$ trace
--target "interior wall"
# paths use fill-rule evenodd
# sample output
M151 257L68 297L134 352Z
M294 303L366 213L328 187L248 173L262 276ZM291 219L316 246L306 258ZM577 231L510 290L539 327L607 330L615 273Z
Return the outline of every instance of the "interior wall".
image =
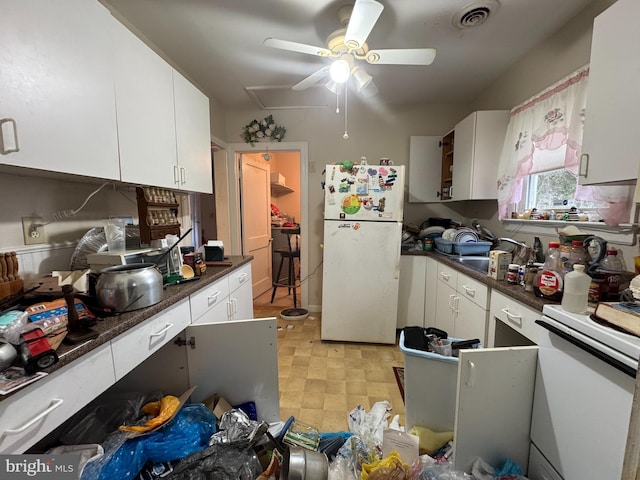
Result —
M270 162L271 169L271 173L279 173L284 177L286 186L294 191L287 193L276 193L272 190L272 203L283 213L294 218L295 222L300 222L301 218L301 202L300 165L300 155L296 152L270 152L273 158Z

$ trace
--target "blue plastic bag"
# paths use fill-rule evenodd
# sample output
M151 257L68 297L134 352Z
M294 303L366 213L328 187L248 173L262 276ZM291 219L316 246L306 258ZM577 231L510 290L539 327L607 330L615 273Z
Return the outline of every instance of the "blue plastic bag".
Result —
M190 404L182 407L173 420L162 429L147 435L128 439L110 454L106 452L103 461L90 462L85 468L82 476L83 480L95 479L106 480L130 480L135 478L143 468L147 460L153 463L168 462L180 459L207 448L210 437L216 432L216 416L202 404Z

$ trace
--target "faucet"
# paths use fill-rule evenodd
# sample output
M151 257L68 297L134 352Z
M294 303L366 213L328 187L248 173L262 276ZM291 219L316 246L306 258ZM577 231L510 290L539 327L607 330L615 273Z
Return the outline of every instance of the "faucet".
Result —
M520 265L525 265L535 260L535 252L534 248L523 243L510 238L499 238L496 240L497 248L498 249L507 251L513 254L513 263L516 263ZM503 243L506 243L512 246L508 248L500 248Z

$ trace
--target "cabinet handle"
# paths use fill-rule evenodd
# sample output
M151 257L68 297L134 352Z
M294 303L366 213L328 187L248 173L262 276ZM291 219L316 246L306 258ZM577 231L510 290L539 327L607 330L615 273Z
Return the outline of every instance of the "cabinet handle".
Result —
M444 272L440 272L440 274L443 279L443 280L448 281L449 281L450 277L450 275Z
M15 120L10 118L0 119L0 154L5 155L19 151L17 129Z
M217 301L217 297L220 295L221 291L217 291L212 295L210 295L207 297L210 303L208 304L214 303Z
M465 382L468 387L474 387L476 382L476 375L475 364L471 361L467 361L468 367L468 372L469 370L467 381Z
M237 309L237 300L238 299L234 298L229 299L231 300L232 312L232 316L236 314L238 310Z
M62 399L54 399L51 405L45 410L21 426L15 429L8 429L4 431L3 435L9 436L18 434L24 431L33 425L37 422L45 417L54 410L63 404L64 400Z
M174 182L175 184L179 184L180 182L180 178L179 167L176 165L175 164L173 168L174 170Z
M174 327L174 324L170 323L167 323L165 327L165 328L156 333L152 333L150 336L150 338L151 338L164 335L164 334L172 328Z
M231 320L233 315L233 306L230 300L228 300L227 303L227 316L229 320Z
M453 295L449 295L449 299L448 306L450 310L453 310L453 300L455 297L455 295L451 294Z
M588 153L582 153L580 157L578 172L578 176L579 176L587 178L588 174L588 170L589 162L590 158ZM583 161L584 158L584 163Z
M464 285L462 286L465 291L467 295L474 297L476 293L476 289Z
M459 312L458 306L459 302L459 298L458 296L454 296L454 300L453 305L454 305L453 310L456 314L457 313Z
M245 280L248 275L247 273L242 273L238 275L238 283L244 283Z
M453 186L452 184L449 188L449 199L452 199L454 197L453 192Z
M502 312L506 315L506 319L511 323L512 323L520 327L522 327L523 322L522 321L522 317L518 315L515 315L511 313L505 308L506 309L501 309L501 313Z
M186 170L184 167L180 167L180 184L182 185L186 184Z

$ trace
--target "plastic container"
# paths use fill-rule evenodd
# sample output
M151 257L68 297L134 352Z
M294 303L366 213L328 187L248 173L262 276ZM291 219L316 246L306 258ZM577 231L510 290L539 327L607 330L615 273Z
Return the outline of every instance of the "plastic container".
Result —
M459 359L453 356L445 356L435 353L405 347L404 331L400 333L399 346L404 355L405 393L405 423L408 428L416 425L425 426L435 431L454 431L457 374ZM456 338L448 337L453 342L461 340ZM482 348L479 344L476 348Z
M586 250L583 245L583 241L579 240L572 240L570 249L568 257L565 263L565 272L569 272L573 270L573 266L576 264L587 265L587 254Z
M492 243L483 241L473 242L462 242L464 243L449 241L439 237L434 238L436 249L437 250L443 253L449 254L468 255L487 255L491 247Z
M566 274L564 280L564 290L561 304L564 310L574 313L584 313L587 311L588 303L589 291L591 283L591 279L584 271L584 265L580 264L575 264L572 271Z
M534 282L534 292L537 296L556 301L562 300L564 277L564 265L562 260L559 242L549 242L549 247L546 255L546 259L544 265L539 271Z

